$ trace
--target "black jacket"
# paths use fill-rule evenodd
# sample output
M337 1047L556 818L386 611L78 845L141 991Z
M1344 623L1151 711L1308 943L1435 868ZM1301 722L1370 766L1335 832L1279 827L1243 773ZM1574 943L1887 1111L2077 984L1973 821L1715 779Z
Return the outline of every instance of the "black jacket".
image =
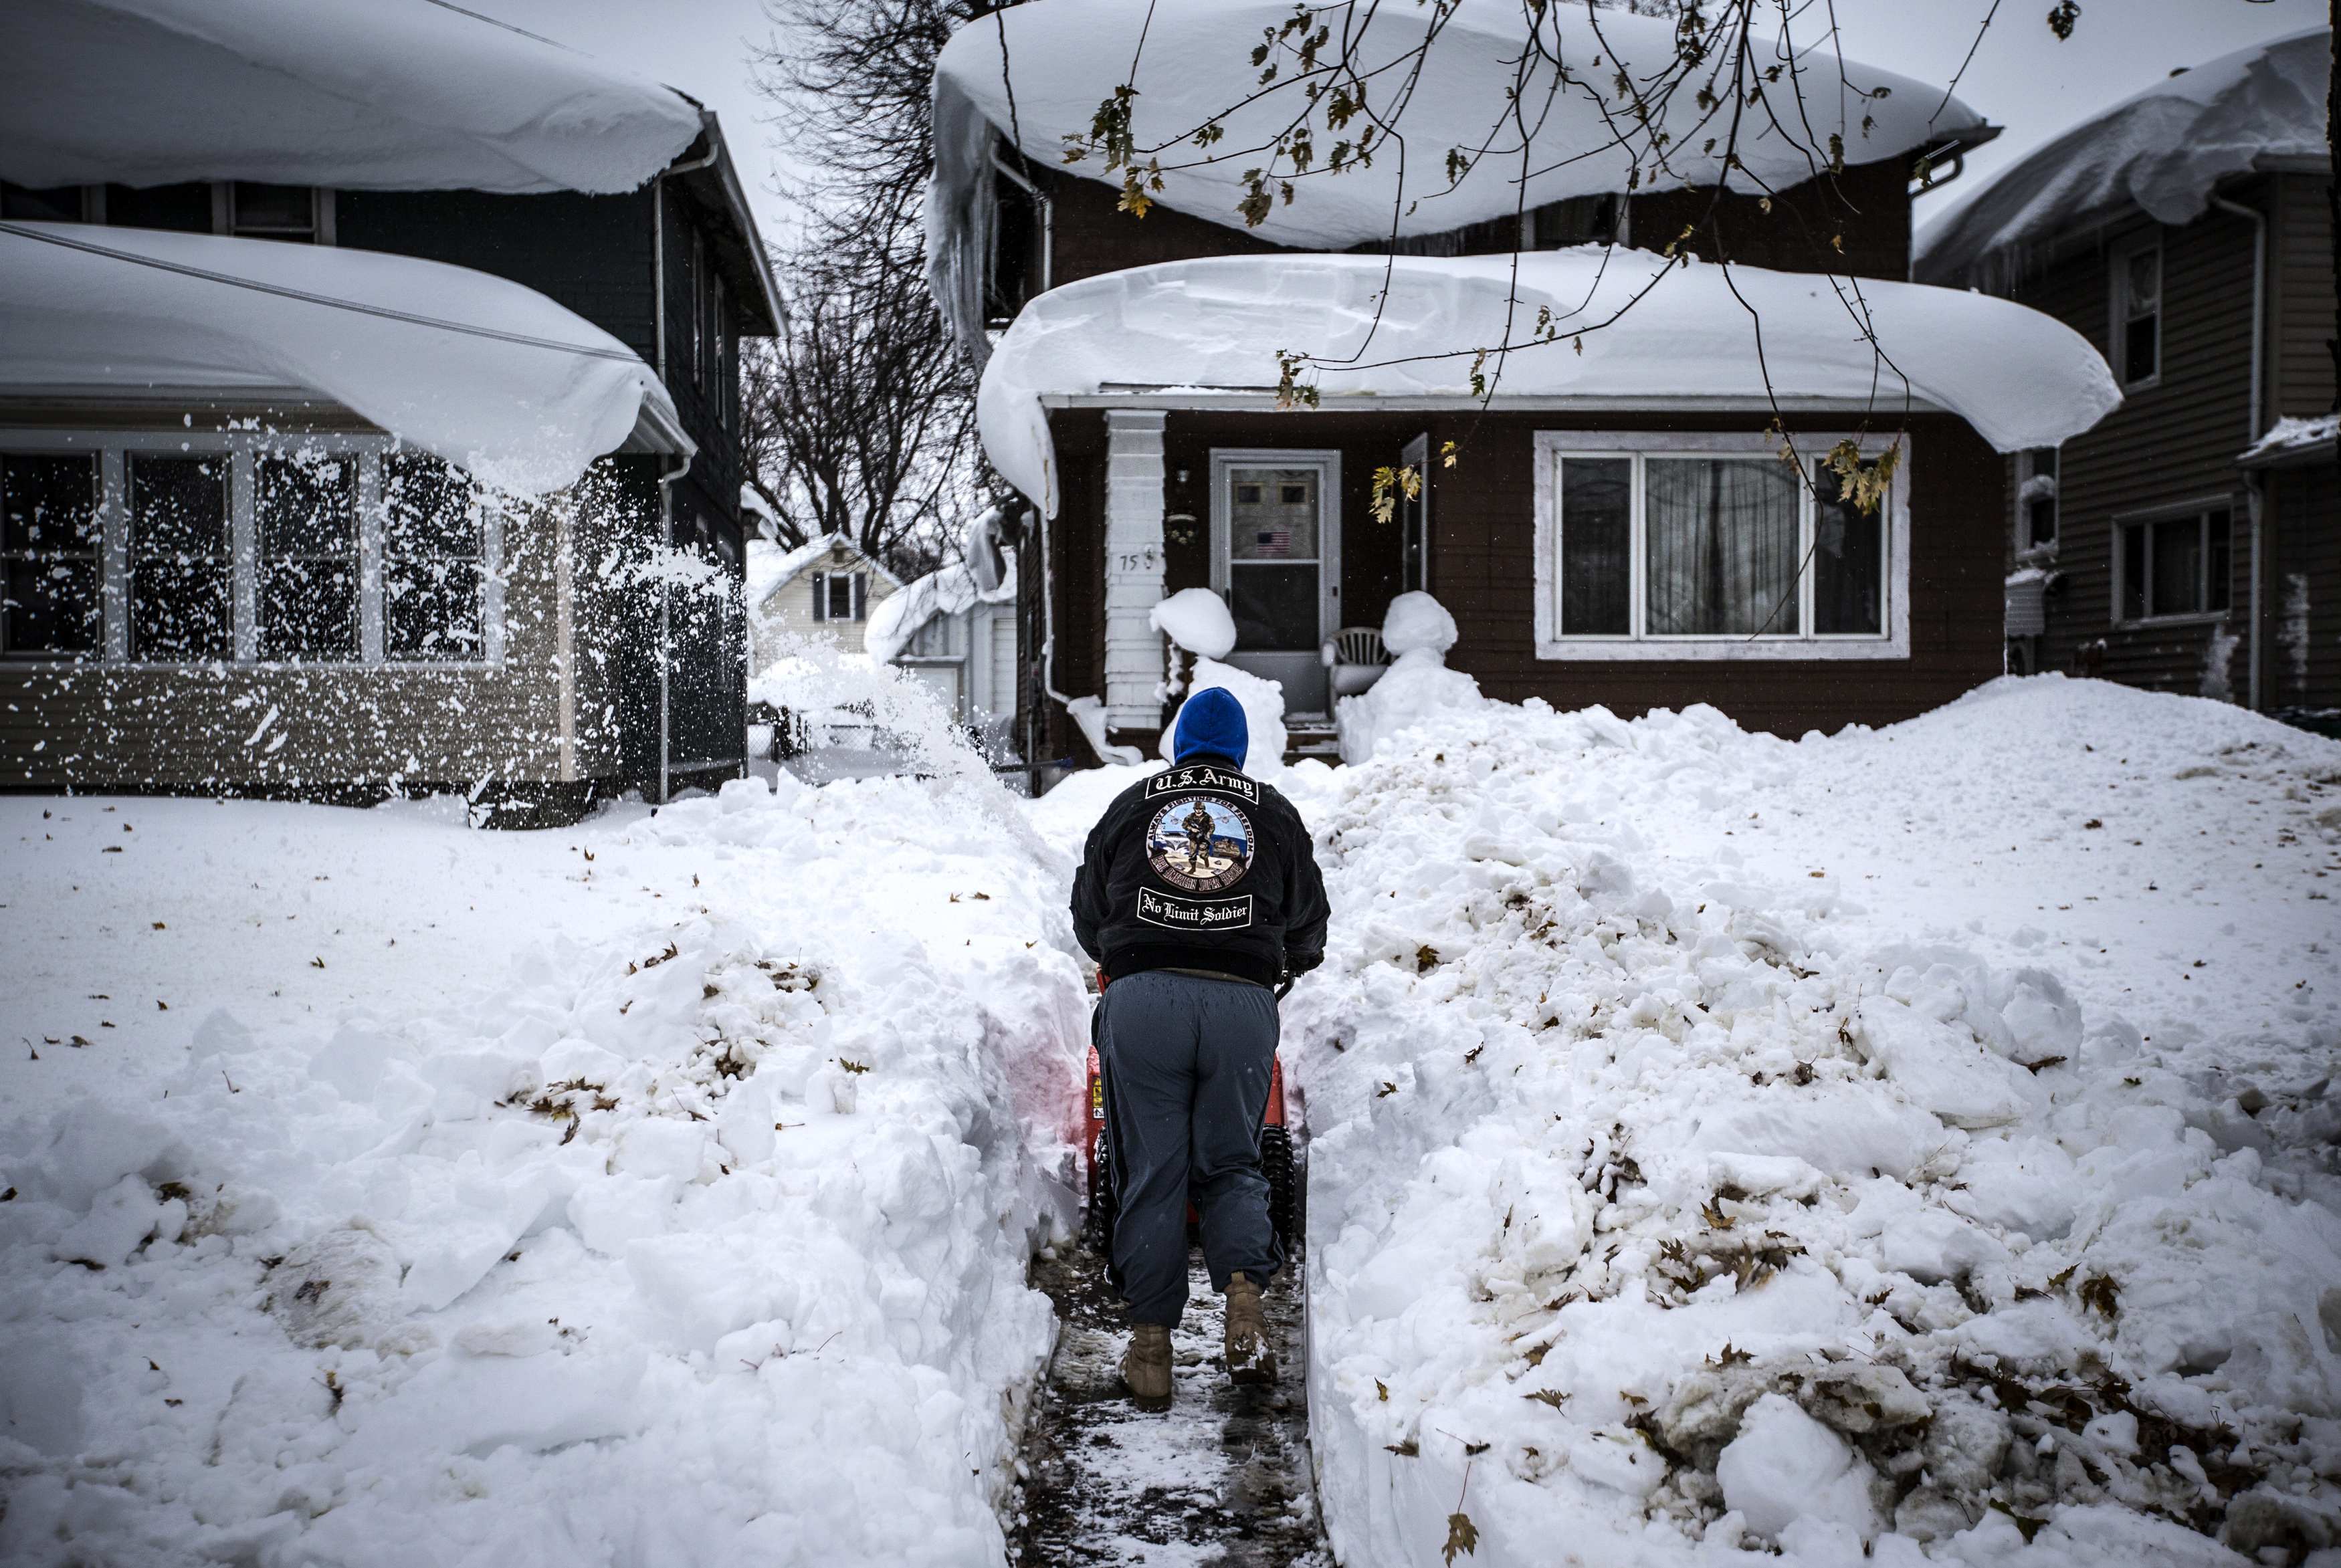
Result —
M1111 979L1148 969L1185 967L1217 970L1273 986L1282 972L1302 973L1321 962L1330 909L1309 837L1295 809L1275 789L1216 759L1199 759L1151 775L1117 798L1090 834L1071 903L1077 938Z

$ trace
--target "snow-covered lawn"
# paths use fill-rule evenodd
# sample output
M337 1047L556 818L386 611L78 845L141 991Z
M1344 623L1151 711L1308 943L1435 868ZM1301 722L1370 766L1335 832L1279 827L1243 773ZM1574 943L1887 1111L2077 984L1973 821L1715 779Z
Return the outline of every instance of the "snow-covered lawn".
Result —
M1909 725L1787 744L1698 710L1638 720L1484 704L1430 719L1360 767L1305 779L1337 914L1328 965L1285 1008L1310 1126L1311 1393L1326 1517L1348 1568L1439 1563L1452 1529L1477 1534L1475 1564L1660 1563L1778 1543L1802 1563L1964 1561L2240 1563L2187 1524L2283 1562L2341 1540L2341 1116L2331 1082L2340 1048L2341 747L2219 705L2052 678L1999 683Z
M0 799L0 902L14 939L0 1092L0 1559L8 1563L443 1564L984 1563L1002 1550L993 1510L1029 1383L1051 1341L1048 1303L1024 1285L1031 1240L1061 1217L1060 1140L1073 1114L1085 1013L1061 903L1067 871L991 784L888 781L811 789L788 780L548 834L473 833L435 806L360 811L259 803Z
M1425 676L1370 760L1278 772L1318 832L1337 912L1329 962L1286 1005L1286 1057L1310 1126L1310 1393L1325 1515L1343 1563L1671 1563L1778 1545L1811 1568L1884 1563L2242 1564L2211 1537L2286 1562L2333 1543L2341 1500L2341 747L2213 703L2054 679L2002 682L1910 725L1788 744L1700 711L1635 720L1499 705ZM546 834L473 833L436 805L357 811L255 803L0 799L0 903L15 940L0 1077L0 1561L32 1563L996 1563L1009 1447L1051 1331L1025 1259L1061 1220L1085 1015L1063 899L1081 836L1132 769L1097 770L1021 807L970 768L953 780L763 786Z

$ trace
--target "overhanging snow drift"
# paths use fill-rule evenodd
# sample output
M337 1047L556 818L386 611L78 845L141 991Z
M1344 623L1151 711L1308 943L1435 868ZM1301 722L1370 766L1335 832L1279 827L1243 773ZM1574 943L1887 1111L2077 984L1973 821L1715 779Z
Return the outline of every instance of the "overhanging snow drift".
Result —
M1043 165L1061 166L1068 138L1086 140L1101 101L1131 81L1131 134L1140 149L1163 144L1161 204L1237 228L1247 169L1290 174L1263 150L1296 118L1311 127L1314 165L1252 232L1281 244L1334 251L1365 242L1435 233L1577 195L1724 184L1737 190L1777 190L1809 180L1828 164L1832 136L1853 164L1897 156L1984 124L1978 114L1935 86L1847 60L1828 50L1788 51L1777 38L1750 39L1758 74L1780 66L1778 82L1760 82L1731 142L1727 107L1701 109L1696 97L1719 62L1699 65L1640 121L1619 73L1648 93L1678 70L1674 23L1620 11L1549 6L1535 30L1536 62L1520 64L1531 43L1521 5L1386 6L1343 25L1370 112L1394 121L1370 164L1330 173L1332 148L1364 133L1365 117L1335 130L1310 90L1330 84L1280 52L1285 74L1264 88L1250 52L1294 15L1290 0L1191 0L1159 8L1115 0L1038 0L963 26L942 50L936 70L936 176L928 213L931 281L949 311L980 331L981 255L991 149L1004 139ZM1503 116L1514 91L1533 112L1525 135ZM1208 153L1191 144L1198 129L1216 120L1225 134ZM1470 149L1476 160L1459 181L1449 178L1449 149ZM1094 154L1072 172L1115 181Z
M2202 215L2219 180L2248 172L2266 159L2329 159L2326 110L2331 54L2331 29L2320 27L2229 54L2150 86L2040 148L2007 170L1921 236L1914 275L1929 282L1961 280L1971 267L2013 260L2025 248L2093 227L2133 203L2164 225L2182 225Z
M648 365L616 339L534 290L465 268L377 253L150 231L14 222L0 225L0 395L134 394L176 392L319 394L504 490L542 494L572 484L595 457L620 448L642 422L662 432L659 444L688 452L672 404Z
M1852 284L1823 276L1681 261L1672 265L1649 253L1579 249L1511 257L1414 258L1329 255L1212 258L1102 275L1056 290L1028 305L992 354L982 381L978 416L986 450L999 471L1053 517L1058 477L1043 400L1140 388L1264 392L1279 382L1278 351L1306 352L1329 367L1314 374L1325 407L1372 408L1374 398L1469 398L1475 351L1528 338L1546 309L1559 337L1485 362L1499 408L1508 397L1579 397L1613 401L1874 401L1882 418L1918 402L1957 414L2002 452L2057 443L2093 426L2121 401L2103 360L2084 338L2049 317L2002 299L1919 285L1861 281L1859 297L1878 342L1875 350L1848 312Z
M369 189L474 189L503 193L620 192L636 189L691 144L702 129L699 108L681 94L563 46L448 6L412 3L323 6L305 0L45 0L0 8L0 176L33 187L114 181L138 186L222 178Z

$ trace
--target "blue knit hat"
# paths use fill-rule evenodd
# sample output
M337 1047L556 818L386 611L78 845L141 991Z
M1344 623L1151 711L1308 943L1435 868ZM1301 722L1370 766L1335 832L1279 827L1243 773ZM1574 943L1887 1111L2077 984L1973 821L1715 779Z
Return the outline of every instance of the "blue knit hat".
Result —
M1199 756L1220 757L1241 768L1249 751L1249 727L1240 701L1225 689L1213 687L1193 693L1182 705L1176 720L1173 734L1174 760L1181 765Z

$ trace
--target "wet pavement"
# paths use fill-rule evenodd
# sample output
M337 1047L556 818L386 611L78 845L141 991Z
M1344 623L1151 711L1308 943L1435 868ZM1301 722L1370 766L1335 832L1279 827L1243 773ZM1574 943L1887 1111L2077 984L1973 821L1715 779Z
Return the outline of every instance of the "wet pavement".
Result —
M1186 1317L1173 1336L1175 1391L1169 1413L1141 1412L1126 1396L1118 1370L1127 1328L1099 1258L1079 1245L1035 1265L1032 1282L1056 1302L1061 1335L1045 1390L1030 1420L1021 1460L1020 1500L1009 1552L1012 1565L1144 1564L1156 1568L1334 1568L1318 1524L1310 1457L1299 1260L1266 1295L1263 1303L1280 1371L1275 1385L1238 1387L1228 1381L1221 1360L1222 1303L1194 1258Z

